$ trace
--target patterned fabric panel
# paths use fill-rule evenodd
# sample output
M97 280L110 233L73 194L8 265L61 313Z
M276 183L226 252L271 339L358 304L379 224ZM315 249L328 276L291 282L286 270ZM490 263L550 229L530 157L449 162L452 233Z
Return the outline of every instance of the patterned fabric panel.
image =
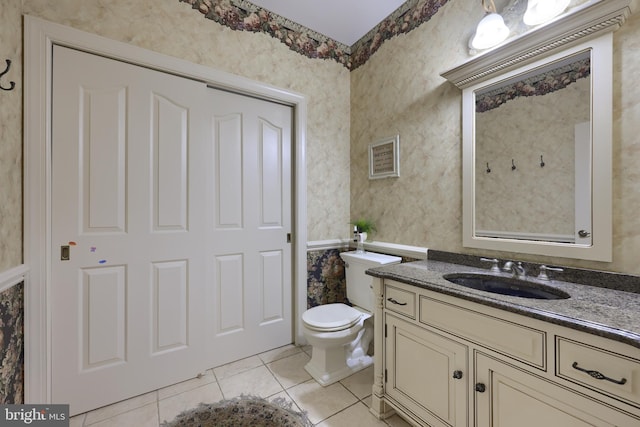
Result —
M20 283L0 293L0 404L20 404L24 402L23 384L24 366L24 353L23 349L24 341L23 317L24 313L24 284Z

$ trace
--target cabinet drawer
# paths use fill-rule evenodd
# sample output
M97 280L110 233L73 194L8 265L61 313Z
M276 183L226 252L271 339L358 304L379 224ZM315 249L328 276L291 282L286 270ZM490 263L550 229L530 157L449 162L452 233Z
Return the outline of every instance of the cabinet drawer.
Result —
M415 302L416 298L416 293L386 284L384 297L385 301L385 308L392 311L406 316L415 319L416 315L415 311L416 306Z
M640 360L621 355L604 349L557 336L556 341L556 376L617 399L622 400L640 408Z
M546 332L516 323L437 300L421 295L419 322L426 324L448 332L535 367L546 370Z

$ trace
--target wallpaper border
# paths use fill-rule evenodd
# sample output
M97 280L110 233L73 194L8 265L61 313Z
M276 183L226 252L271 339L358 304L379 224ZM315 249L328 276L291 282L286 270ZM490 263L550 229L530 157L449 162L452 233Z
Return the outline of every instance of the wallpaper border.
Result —
M177 0L182 3L186 3L212 21L238 31L262 32L279 40L292 50L309 58L334 60L350 70L354 70L365 63L380 47L383 43L397 35L409 32L431 19L448 0L408 0L362 38L350 47L258 6L246 0Z
M586 58L577 60L571 63L534 76L529 78L523 79L487 92L478 95L476 101L476 112L480 113L492 110L499 107L509 101L519 97L542 96L565 88L583 78L589 77L591 73L591 65L590 58Z

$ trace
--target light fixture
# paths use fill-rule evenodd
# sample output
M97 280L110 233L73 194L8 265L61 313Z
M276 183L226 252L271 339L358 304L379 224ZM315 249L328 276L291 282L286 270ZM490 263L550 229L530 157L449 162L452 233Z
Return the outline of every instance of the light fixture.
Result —
M523 21L526 25L531 26L539 25L552 19L557 16L565 10L571 0L528 0L527 9L523 17Z
M479 23L475 33L470 42L471 47L475 49L487 49L496 45L506 39L510 32L501 15L496 12L495 5L493 0L488 0L488 2L482 0L482 4L487 14Z

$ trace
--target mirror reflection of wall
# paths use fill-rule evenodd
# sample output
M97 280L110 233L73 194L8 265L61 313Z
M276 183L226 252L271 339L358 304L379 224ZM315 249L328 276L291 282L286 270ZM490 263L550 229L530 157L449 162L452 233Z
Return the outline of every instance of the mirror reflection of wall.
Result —
M586 196L590 200L590 155L576 167L576 159L584 158L576 150L586 149L590 153L590 134L585 144L576 141L576 128L590 122L591 100L590 51L585 51L559 63L496 84L476 92L475 133L475 235L575 243L577 228L590 228L590 211L576 210L576 203L580 204Z

